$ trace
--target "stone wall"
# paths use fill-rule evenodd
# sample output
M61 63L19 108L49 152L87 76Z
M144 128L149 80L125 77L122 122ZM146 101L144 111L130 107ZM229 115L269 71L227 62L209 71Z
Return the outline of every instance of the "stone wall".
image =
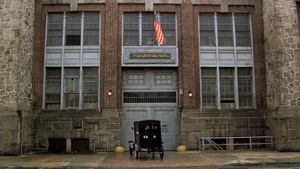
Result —
M238 137L261 136L265 136L265 117L264 119L265 111L254 111L246 110L242 111L234 110L231 111L227 110L206 110L200 111L194 110L196 111L188 111L182 112L181 125L181 143L187 145L187 148L190 149L198 150L198 137Z
M52 112L42 112L39 117L36 118L34 124L35 122L34 130L35 128L34 141L34 150L38 152L48 152L49 138L53 138L68 139L68 140L80 138L89 139L89 148L90 152L109 151L113 151L116 146L120 145L121 137L121 127L119 115L119 112L115 110L102 110L101 112L97 111L72 111ZM67 145L67 152L71 152L71 145Z
M31 112L32 84L32 67L33 45L33 37L34 31L33 27L34 23L34 0L25 0L21 1L17 0L1 0L0 3L0 78L0 154L16 154L21 152L21 146L23 152L31 149L32 145L32 121L30 110Z
M300 127L297 122L299 122L300 100L300 58L299 60L300 52L300 36L298 26L298 18L297 14L296 1L292 0L263 0L264 19L265 53L266 60L267 94L268 111L267 118L267 127L271 135L274 135L275 141L275 149L282 151L295 150L300 150L300 140L299 133Z
M281 151L300 151L300 144L299 146L300 138L300 121L299 108L280 107L282 108L270 110L267 118L266 127L271 130L267 131L267 132L273 135L275 139L275 146L276 150Z
M298 22L296 6L296 2L293 0L264 0L263 7L264 5L264 12L265 52L267 71L267 83L268 99L267 97L268 107L289 106L300 106L300 62L299 58L300 54L299 35Z

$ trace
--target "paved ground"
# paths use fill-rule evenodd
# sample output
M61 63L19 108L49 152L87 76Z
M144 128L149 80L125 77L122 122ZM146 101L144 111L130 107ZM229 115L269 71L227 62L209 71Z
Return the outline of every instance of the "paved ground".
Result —
M91 168L107 169L111 168L116 169L137 169L141 168L152 169L164 169L162 168L175 169L227 169L274 169L300 169L300 153L283 153L263 151L264 152L239 152L203 153L195 151L181 153L173 152L166 152L164 159L161 161L158 154L154 160L151 155L145 155L137 160L133 157L130 157L129 153L118 154L110 152L111 153L83 154L65 154L61 155L45 154L33 154L18 156L0 156L0 168L40 168L67 168L69 169L74 168L78 169L85 168L93 169Z

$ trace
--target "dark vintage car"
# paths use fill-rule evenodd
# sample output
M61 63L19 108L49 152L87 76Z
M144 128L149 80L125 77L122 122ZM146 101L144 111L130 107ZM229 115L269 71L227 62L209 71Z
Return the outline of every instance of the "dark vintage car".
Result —
M152 153L152 158L155 158L155 153L159 153L160 154L160 158L163 159L164 155L163 145L162 141L161 132L161 128L160 121L156 120L145 120L143 121L135 121L134 124L134 142L132 141L129 142L129 147L130 155L134 154L136 159L138 159L141 153Z

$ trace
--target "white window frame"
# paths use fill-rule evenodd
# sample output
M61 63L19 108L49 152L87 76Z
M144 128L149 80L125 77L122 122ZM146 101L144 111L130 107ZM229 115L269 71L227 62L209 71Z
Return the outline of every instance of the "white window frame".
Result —
M66 27L66 16L67 12L61 12L63 15L63 28L62 41L62 45L58 47L62 50L61 55L61 65L59 66L48 66L45 58L44 60L43 87L43 100L42 109L47 110L46 107L46 76L46 72L47 68L52 67L61 68L61 83L60 110L66 110L71 109L69 108L65 108L64 91L64 69L67 68L79 68L80 73L79 88L79 105L78 109L81 110L83 109L83 103L82 105L83 99L83 68L90 67L96 67L98 70L98 94L97 92L98 98L97 109L100 109L100 82L101 84L100 77L100 64L99 65L95 66L84 65L83 62L83 56L84 44L83 46L84 40L83 42L84 34L84 16L85 12L81 12L81 39L80 46L67 46L67 48L65 43ZM65 48L79 49L80 51L80 65L65 65L64 62ZM44 57L46 57L47 53L47 49L48 25L48 13L46 16L45 36L44 53ZM99 39L98 43L97 48L99 48L99 52L100 54L101 38L101 15L99 12ZM100 62L100 57L98 57L98 58L99 64ZM70 108L72 109L76 109L77 108Z
M217 87L216 96L216 108L218 109L222 109L221 105L221 101L220 80L220 68L230 67L234 68L234 87L235 109L240 109L239 101L238 80L238 68L242 68L244 67L251 68L252 72L252 106L250 107L242 107L243 109L248 108L256 108L256 102L255 75L255 71L253 55L253 40L252 21L251 14L247 14L249 15L249 20L251 47L252 62L250 66L242 66L237 63L237 54L238 48L244 48L242 47L237 47L236 42L235 18L235 13L233 12L231 13L232 19L233 42L233 47L224 47L227 48L232 48L234 52L234 64L226 66L222 66L219 62L219 49L223 47L219 47L218 38L218 33L217 12L213 12L214 18L214 24L215 42L215 46L212 47L210 46L206 48L215 48L216 56L216 66L204 65L199 64L200 66L199 72L200 76L200 85L201 109L211 109L209 108L203 107L202 86L201 68L204 67L208 67L215 68L216 70L216 83ZM201 52L201 48L205 48L206 47L201 47L200 30L200 13L198 16L198 37L199 48ZM199 63L201 63L201 55L199 51Z

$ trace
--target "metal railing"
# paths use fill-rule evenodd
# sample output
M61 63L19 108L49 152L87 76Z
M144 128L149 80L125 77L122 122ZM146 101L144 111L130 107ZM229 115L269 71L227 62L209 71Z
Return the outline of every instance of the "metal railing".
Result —
M247 136L245 137L199 137L199 151L216 151L231 150L235 150L237 149L241 150L249 149L247 150L258 149L273 149L273 136Z

